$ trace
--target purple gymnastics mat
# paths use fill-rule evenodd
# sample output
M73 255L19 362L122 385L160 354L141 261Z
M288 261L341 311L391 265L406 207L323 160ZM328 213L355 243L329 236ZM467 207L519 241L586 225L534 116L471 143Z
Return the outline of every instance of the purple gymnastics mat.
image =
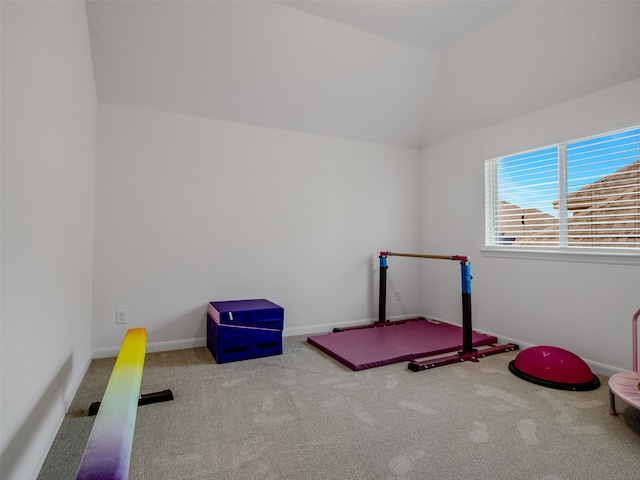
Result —
M308 337L306 341L355 371L457 351L462 349L462 327L431 320L418 318L414 320L386 324L369 328L360 328ZM476 347L497 342L497 337L472 331L472 346Z

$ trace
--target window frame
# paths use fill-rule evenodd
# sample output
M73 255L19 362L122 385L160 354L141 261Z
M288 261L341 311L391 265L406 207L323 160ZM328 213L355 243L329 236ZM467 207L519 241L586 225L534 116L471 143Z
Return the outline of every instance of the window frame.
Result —
M541 142L522 148L515 148L505 152L485 157L484 164L484 233L483 248L479 251L485 257L533 260L558 261L620 265L640 265L640 248L590 247L567 246L567 222L559 222L559 245L539 247L504 245L489 245L488 239L496 233L495 204L498 200L498 192L496 187L497 169L497 160L548 148L558 148L558 163L563 165L559 170L558 186L559 219L563 216L567 219L566 168L566 145L600 136L605 136L627 130L640 129L640 116L625 122L571 134L545 142Z

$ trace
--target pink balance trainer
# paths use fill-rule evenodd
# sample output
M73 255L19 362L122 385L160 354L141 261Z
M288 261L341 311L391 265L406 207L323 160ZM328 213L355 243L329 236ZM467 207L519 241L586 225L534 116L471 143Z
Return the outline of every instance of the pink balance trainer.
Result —
M569 351L554 346L535 346L521 351L509 365L509 370L517 376L525 380L542 386L564 390L587 391L596 389L601 385L597 376L593 374L589 367L580 357Z

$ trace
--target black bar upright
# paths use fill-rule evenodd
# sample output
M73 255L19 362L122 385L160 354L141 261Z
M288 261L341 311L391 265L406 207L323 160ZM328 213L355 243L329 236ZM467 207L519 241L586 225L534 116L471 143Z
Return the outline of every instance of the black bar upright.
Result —
M463 328L463 348L462 353L467 353L475 351L472 346L472 318L471 297L471 293L462 293L462 306Z
M379 297L379 314L378 323L383 323L387 321L386 318L386 275L388 267L386 260L387 256L379 255L380 263L380 274Z
M461 266L462 299L463 340L463 349L461 354L469 353L474 351L472 344L472 320L471 297L471 281L472 279L470 263L468 259L460 262Z

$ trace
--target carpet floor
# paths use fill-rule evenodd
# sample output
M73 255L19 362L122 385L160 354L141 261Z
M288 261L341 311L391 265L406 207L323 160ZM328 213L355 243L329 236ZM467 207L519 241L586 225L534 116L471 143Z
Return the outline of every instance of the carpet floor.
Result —
M237 480L280 480L430 480L495 479L568 480L579 479L640 480L640 412L619 402L619 417L609 416L607 378L600 377L602 387L590 392L570 392L545 388L521 380L508 371L508 364L518 352L506 353L471 362L414 373L403 363L354 372L307 343L306 336L285 337L283 355L217 365L206 347L146 354L141 393L172 389L174 401L142 406L138 409L129 478L133 480ZM87 417L88 405L101 399L116 359L96 359L90 365L41 470L38 480L73 480L95 417Z

